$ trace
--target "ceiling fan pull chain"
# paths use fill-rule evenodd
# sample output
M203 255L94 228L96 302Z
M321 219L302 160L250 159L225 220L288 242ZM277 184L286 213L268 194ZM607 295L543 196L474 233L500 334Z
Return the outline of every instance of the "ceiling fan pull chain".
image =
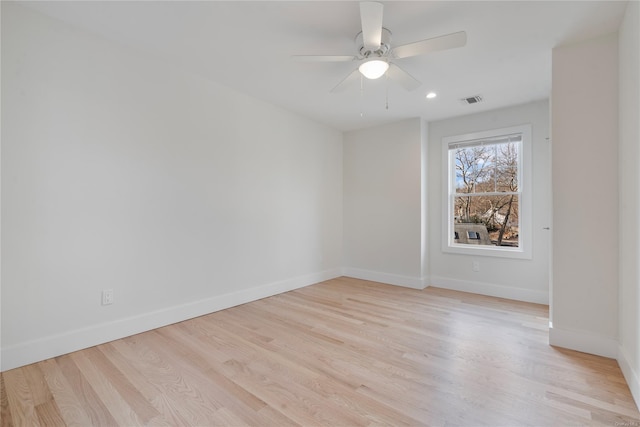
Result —
M363 117L364 94L364 78L361 73L360 78L360 117Z
M385 73L385 84L386 88L385 101L385 107L388 112L389 106L389 79L388 74Z

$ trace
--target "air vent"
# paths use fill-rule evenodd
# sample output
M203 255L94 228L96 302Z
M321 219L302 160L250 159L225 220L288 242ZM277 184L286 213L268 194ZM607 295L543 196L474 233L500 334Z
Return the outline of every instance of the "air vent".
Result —
M466 104L473 104L481 102L483 100L482 96L478 95L474 96L465 98L462 98L461 101L462 102Z

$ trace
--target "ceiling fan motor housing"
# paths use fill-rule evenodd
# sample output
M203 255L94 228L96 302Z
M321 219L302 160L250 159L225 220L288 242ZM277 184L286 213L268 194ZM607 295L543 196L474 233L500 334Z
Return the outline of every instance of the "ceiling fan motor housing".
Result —
M363 59L375 57L384 57L390 52L391 31L383 27L381 33L381 44L379 48L373 50L364 48L363 33L361 32L358 33L355 38L355 43L359 53L359 56Z

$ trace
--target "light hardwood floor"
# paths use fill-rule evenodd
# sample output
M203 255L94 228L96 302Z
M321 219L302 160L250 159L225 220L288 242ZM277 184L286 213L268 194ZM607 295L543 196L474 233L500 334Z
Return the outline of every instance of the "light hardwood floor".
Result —
M0 382L2 425L79 425L281 426L298 425L362 426L367 425L415 426L422 425L471 426L573 426L594 425L640 427L640 416L616 361L548 346L548 308L543 306L432 288L420 291L347 278L340 278L2 373Z

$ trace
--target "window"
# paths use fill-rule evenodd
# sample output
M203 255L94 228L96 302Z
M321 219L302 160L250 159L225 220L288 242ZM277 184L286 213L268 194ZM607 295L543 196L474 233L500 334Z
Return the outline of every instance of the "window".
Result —
M443 142L446 194L443 247L444 251L479 255L530 258L531 251L530 232L530 146L531 129L530 125L444 138Z

